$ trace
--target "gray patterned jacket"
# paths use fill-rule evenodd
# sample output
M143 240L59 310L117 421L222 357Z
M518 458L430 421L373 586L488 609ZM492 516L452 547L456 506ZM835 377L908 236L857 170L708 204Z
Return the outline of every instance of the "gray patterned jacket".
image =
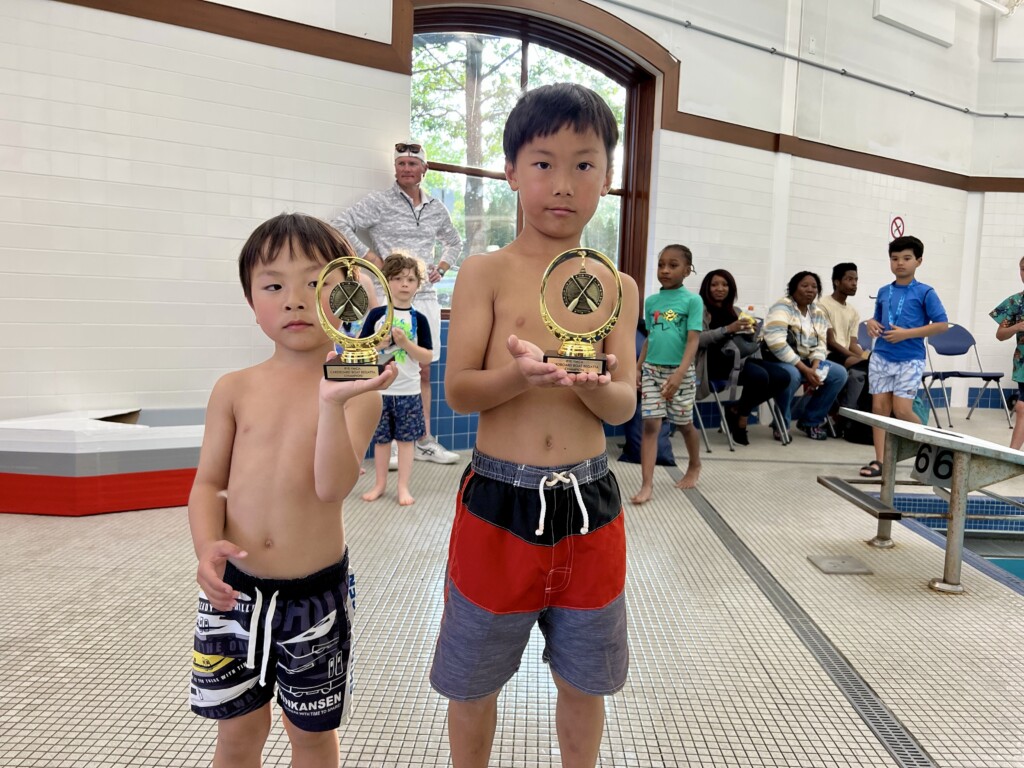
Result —
M463 246L462 239L452 223L448 211L440 200L422 192L423 204L417 212L410 197L395 182L389 189L371 193L340 213L329 223L349 240L359 256L364 256L370 248L383 259L396 250L405 250L423 261L425 265L436 264L442 260L453 266L458 262ZM418 295L437 295L433 285L425 281ZM369 246L356 234L364 230L372 240ZM435 244L439 240L442 246L441 257L434 260Z

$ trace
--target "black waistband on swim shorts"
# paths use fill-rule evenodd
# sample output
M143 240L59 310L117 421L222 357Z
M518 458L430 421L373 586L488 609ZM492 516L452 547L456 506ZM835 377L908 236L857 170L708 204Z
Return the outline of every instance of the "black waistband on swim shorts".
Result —
M281 599L307 596L327 591L347 577L348 567L348 548L339 562L311 574L290 579L272 578L264 578L247 573L228 561L225 567L224 581L231 585L238 591L245 592L255 587L268 594L278 592Z
M489 456L474 449L471 466L475 473L488 478L520 487L537 488L544 477L550 478L556 473L572 473L579 484L584 484L604 477L609 472L607 453L572 465L564 465L549 467L540 467L512 462Z

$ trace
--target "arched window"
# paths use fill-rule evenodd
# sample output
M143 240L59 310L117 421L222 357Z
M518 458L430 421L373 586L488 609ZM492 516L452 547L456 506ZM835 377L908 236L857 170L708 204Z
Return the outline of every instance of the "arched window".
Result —
M498 248L513 240L518 230L516 198L504 179L504 159L501 140L505 119L522 90L551 82L574 81L591 87L605 98L618 118L622 136L616 150L612 192L605 197L583 235L583 245L606 252L622 269L642 282L645 265L654 103L654 77L623 54L555 21L498 9L433 7L415 11L411 115L413 134L427 144L431 170L425 185L454 211L453 219L467 240L467 254ZM442 304L449 300L454 274L438 285Z

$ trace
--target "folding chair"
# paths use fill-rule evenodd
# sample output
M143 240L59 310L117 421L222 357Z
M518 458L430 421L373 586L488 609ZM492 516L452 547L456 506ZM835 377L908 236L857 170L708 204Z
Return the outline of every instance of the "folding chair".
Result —
M784 418L781 409L774 398L770 398L766 401L771 417L771 421L779 432L781 437L781 444L784 446L789 445L792 441L788 426L786 426Z
M951 324L946 332L929 338L926 349L929 370L922 375L922 384L931 409L938 424L938 415L931 392L932 384L937 381L941 384L948 379L979 379L984 381L984 385L974 400L966 418L970 418L989 384L995 383L1008 425L1012 430L1012 423L1008 406L1000 386L1001 379L1005 374L1001 372L983 371L975 339L969 331L962 326ZM933 349L937 355L956 357L967 354L973 350L979 371L958 370L944 371L934 370L931 355ZM944 402L948 425L952 429L948 400L944 395Z
M719 431L725 434L730 451L735 451L735 444L733 440L727 423L725 407L718 394L729 387L729 381L718 381L712 380L708 382L711 394L718 410L720 418L720 426ZM694 409L694 413L702 433L706 449L708 453L712 452L703 423L700 419L699 410L695 402Z
M869 351L873 349L875 339L871 337L867 330L867 321L862 321L858 326L857 339L858 343L862 349Z
M720 426L719 431L725 434L730 451L735 452L735 444L728 426L725 407L718 394L732 387L732 396L735 397L740 364L739 351L734 345L725 345L722 353L732 357L733 362L729 379L721 380L708 379L710 393L717 407L720 419ZM712 452L706 431L699 413L698 403L694 403L694 420L699 425L707 453ZM700 354L706 354L705 350Z
M693 420L696 424L699 430L707 453L711 453L712 451L707 434L697 403L695 403L693 407Z

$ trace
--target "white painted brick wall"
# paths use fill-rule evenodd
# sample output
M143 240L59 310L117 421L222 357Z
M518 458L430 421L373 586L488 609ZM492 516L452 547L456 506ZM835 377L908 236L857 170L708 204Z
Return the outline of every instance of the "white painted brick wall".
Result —
M774 168L774 154L762 151L661 130L656 185L654 220L650 237L645 295L658 289L656 277L657 253L666 244L679 242L691 248L698 273L687 280L687 287L696 292L705 273L714 268L728 269L736 278L741 304L764 304L769 298L764 285L768 274Z
M804 269L817 272L829 292L832 265L849 260L859 265L860 292L853 302L864 318L870 317L878 289L893 279L888 267L889 220L892 213L904 217L908 230L925 242L925 256L918 279L936 288L952 321L965 325L976 335L985 370L1011 371L1012 345L996 342L988 311L1009 294L1021 289L1016 265L1024 253L1024 194L985 194L977 268L964 275L964 254L977 247L965 241L968 194L961 191L798 158L792 160L783 252L773 255L771 245L773 218L778 201L772 197L776 161L771 153L719 143L712 140L661 132L653 224L645 293L658 289L654 273L657 250L671 241L691 246L699 273L687 282L696 291L702 275L712 268L726 268L737 278L741 304L768 305L782 295L789 276ZM935 367L978 369L973 361L938 359ZM965 405L967 387L977 383L956 383L953 404Z
M1024 289L1019 276L1019 262L1024 256L1024 194L985 193L982 219L983 225L976 290L975 311L971 328L979 344L979 350L985 370L1002 370L1008 374L1003 383L1003 388L1014 388L1014 383L1010 379L1012 372L1012 360L1015 344L1012 340L998 342L995 338L996 323L987 314L1007 297Z
M235 265L240 246L255 225L278 212L296 210L327 217L368 191L388 184L392 177L390 143L408 132L409 82L407 77L185 29L45 0L3 0L0 11L0 293L0 419L77 408L202 406L219 374L263 359L270 350L243 299Z

